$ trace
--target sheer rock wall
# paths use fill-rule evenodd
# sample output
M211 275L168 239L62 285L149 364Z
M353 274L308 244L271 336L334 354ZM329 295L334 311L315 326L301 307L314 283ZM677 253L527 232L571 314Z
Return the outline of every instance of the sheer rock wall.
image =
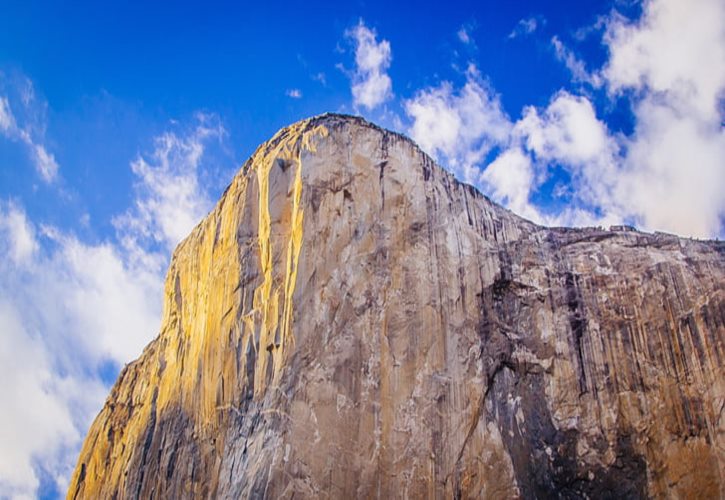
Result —
M628 230L543 228L518 217L446 173L409 140L355 118L325 114L283 129L248 160L213 210L176 249L167 275L161 332L137 360L125 367L87 436L68 493L69 498L303 497L308 498L371 497L383 498L630 497L716 498L725 496L724 348L725 326L725 245Z

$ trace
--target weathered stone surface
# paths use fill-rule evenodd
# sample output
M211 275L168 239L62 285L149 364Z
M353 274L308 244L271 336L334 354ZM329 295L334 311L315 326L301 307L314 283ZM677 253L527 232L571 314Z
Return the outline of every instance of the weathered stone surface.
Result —
M724 348L725 326L725 245L628 230L554 229L537 226L497 206L474 189L456 181L405 138L350 117L327 115L292 125L261 146L235 178L212 213L177 248L168 273L161 332L138 359L124 369L86 439L68 493L68 498L301 497L317 498L582 497L622 498L629 497L716 498L725 496Z

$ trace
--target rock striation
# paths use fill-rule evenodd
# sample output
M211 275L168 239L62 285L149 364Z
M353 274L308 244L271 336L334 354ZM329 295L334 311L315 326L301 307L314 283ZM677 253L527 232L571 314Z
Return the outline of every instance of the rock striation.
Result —
M626 227L573 229L540 227L496 205L475 189L456 181L406 138L350 116L324 115L290 125L258 148L231 183L214 209L175 250L167 276L161 330L138 359L125 367L85 439L67 498L558 498L725 498L725 285L725 244L637 232Z

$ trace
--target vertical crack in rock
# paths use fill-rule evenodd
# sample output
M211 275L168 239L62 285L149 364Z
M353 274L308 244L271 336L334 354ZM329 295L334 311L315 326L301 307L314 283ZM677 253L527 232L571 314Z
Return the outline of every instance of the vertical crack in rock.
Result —
M569 322L573 336L574 348L576 352L578 365L577 366L580 394L587 392L587 384L584 359L582 348L583 339L586 329L586 318L577 276L570 272L565 272L565 279L566 301L569 312Z

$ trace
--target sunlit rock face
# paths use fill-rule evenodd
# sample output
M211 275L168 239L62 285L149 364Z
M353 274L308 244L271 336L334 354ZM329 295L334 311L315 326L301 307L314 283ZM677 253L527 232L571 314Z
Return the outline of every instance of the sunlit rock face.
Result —
M248 160L210 214L175 251L167 277L160 333L138 360L126 366L88 434L68 492L68 498L452 498L639 497L716 498L725 495L725 377L725 245L628 230L554 229L537 226L498 206L471 187L457 182L407 139L350 116L324 115L283 129Z

